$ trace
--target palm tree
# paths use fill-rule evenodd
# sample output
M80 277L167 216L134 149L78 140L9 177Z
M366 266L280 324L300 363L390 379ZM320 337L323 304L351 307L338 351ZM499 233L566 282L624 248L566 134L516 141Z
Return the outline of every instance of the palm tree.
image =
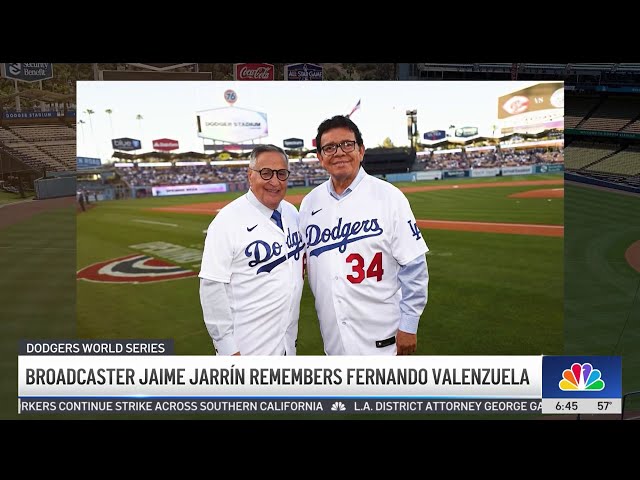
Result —
M83 113L86 113L89 117L89 121L92 133L93 133L92 123L91 119L91 115L95 113L93 110L89 109L88 109Z
M84 142L84 127L83 127L86 122L84 120L80 119L77 123L80 125L81 129L82 137Z
M84 112L89 116L89 120L91 132L94 143L96 149L96 153L100 158L100 149L98 143L95 138L95 134L94 133L92 124L91 115L95 113L92 109L88 109Z
M109 115L110 127L111 127L112 139L114 136L112 121L112 116L111 116L113 112L112 109L106 109L105 112L106 113Z

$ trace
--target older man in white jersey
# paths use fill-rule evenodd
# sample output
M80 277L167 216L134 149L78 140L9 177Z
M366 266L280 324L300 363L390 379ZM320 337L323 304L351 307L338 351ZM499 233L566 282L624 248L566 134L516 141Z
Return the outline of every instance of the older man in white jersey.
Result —
M287 154L275 145L262 145L255 148L251 154L248 173L250 191L223 208L216 216L208 228L200 274L200 297L205 323L218 355L295 355L301 294L303 285L304 242L299 232L298 213L295 207L284 199L289 174Z

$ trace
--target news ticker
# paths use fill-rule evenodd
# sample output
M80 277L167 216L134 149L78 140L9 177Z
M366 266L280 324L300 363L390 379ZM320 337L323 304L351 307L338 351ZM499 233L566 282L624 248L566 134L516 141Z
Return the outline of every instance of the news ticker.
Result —
M196 397L192 398L165 398L143 399L137 398L119 399L107 398L103 399L75 398L29 398L19 398L18 413L25 413L208 413L305 413L341 413L345 414L372 413L414 414L419 413L466 414L481 413L485 414L498 413L540 413L541 400L504 399L498 400L476 399L437 400L397 398L333 398L329 399L319 398L302 399L298 397L284 398L258 398L254 397L218 399Z
M600 356L318 356L247 357L173 355L173 342L169 340L49 340L45 341L25 340L20 343L18 362L18 413L386 413L483 413L546 414L621 413L621 358Z

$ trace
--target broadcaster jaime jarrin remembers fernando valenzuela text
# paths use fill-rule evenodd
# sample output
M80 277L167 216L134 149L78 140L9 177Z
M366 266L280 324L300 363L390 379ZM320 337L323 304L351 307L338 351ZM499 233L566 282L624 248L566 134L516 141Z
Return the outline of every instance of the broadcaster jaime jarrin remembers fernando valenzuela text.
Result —
M233 366L229 368L147 368L137 373L134 368L25 368L25 385L344 385L425 385L429 384L442 385L531 385L527 368L385 368L237 368Z

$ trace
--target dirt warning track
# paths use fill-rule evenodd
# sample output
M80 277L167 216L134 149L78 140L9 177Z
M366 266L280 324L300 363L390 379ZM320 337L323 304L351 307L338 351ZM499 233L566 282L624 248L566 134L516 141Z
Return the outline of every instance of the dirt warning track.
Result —
M518 193L507 196L510 198L564 198L564 188L555 188L553 189L536 189Z
M562 237L564 233L564 226L558 225L515 224L507 223L479 222L432 220L417 220L419 228L475 232L498 233ZM565 181L561 180L548 180L480 183L459 185L453 184L430 186L403 187L399 190L408 193L441 190L525 186L539 186L562 185ZM213 216L230 201L216 202L198 203L187 205L153 208L149 210L208 215ZM305 195L287 195L285 199L291 203L299 205ZM560 190L560 194L553 195L562 197L563 189L553 189ZM548 192L549 188L540 191Z
M0 212L0 229L7 227L25 220L41 212L74 205L76 201L75 196L70 197L65 197L43 200L31 200L19 201L15 203L2 205Z
M426 229L462 231L492 233L497 233L544 236L563 237L564 233L564 226L558 225L546 225L526 224L506 223L484 222L456 221L428 220L417 220L418 227Z
M557 180L537 180L525 181L503 182L471 183L456 185L458 184L451 184L431 186L401 187L400 190L406 193L454 189L466 189L489 188L508 187L531 186L540 186L561 185L565 184L563 179Z

